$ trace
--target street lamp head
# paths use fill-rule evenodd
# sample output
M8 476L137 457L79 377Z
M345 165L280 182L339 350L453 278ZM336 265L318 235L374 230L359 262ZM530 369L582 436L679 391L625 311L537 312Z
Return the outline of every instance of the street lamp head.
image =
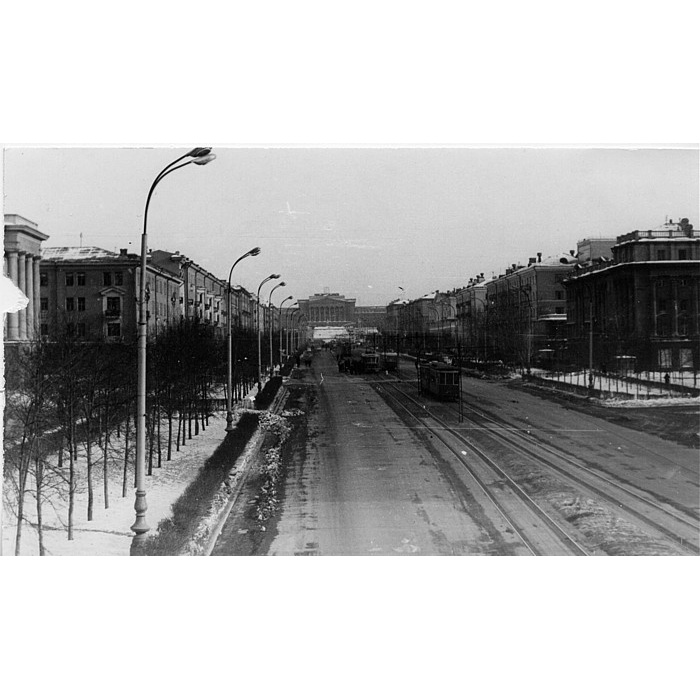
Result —
M268 279L279 279L281 275L279 274L271 274Z
M286 282L282 281L284 282L281 282L276 286L281 287L286 286Z
M200 165L205 165L215 159L217 155L209 153L210 154L195 158L191 161L195 164Z
M259 247L255 247L246 253L246 256L256 256L260 254L261 250Z
M200 158L209 155L213 149L210 147L196 147L186 154L187 157L196 158Z

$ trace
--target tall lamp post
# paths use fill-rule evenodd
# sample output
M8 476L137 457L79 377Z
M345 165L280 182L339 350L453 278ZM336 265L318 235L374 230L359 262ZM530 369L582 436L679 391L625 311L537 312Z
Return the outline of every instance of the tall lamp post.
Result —
M283 340L282 342L283 334L282 311L283 304L288 301L293 300L293 296L291 294L281 302L279 308L279 346L280 368L283 354Z
M146 521L147 504L145 486L145 445L146 423L146 368L147 322L146 284L147 270L147 225L149 204L155 188L164 177L177 170L190 164L204 165L216 158L209 147L197 147L170 163L157 175L150 188L145 205L143 231L141 238L141 252L138 309L137 360L136 462L135 466L136 478L135 521L131 528L134 533L131 546L131 554L136 555L140 553L150 527Z
M300 308L298 307L293 309L287 320L287 354L290 355L295 352L293 336L294 330L293 322L296 314L300 312Z
M261 250L259 247L255 247L237 259L231 267L228 278L227 293L227 407L226 424L225 431L230 432L233 428L232 403L232 328L231 295L231 280L233 271L236 265L242 260L248 257L260 255Z
M258 342L258 379L257 384L259 393L262 389L261 380L262 373L261 354L261 335L260 312L261 311L260 296L261 290L264 284L273 279L279 279L280 275L278 274L271 274L261 282L258 288L257 295L257 320Z
M270 362L270 375L272 378L273 370L273 343L274 327L271 302L273 293L277 288L285 286L287 285L284 281L277 284L270 292L268 300L268 313L270 328L269 344Z

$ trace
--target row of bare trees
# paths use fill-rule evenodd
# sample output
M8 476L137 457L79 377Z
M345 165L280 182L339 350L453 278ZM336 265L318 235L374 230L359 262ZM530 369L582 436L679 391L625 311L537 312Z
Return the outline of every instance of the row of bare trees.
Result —
M99 490L104 508L110 508L110 473L121 470L121 497L127 496L133 483L135 445L136 347L127 343L79 342L68 334L53 342L31 342L7 358L6 373L8 382L5 415L5 452L4 489L5 511L16 518L15 554L20 555L23 526L28 523L37 530L40 555L45 554L43 515L47 506L55 510L65 527L69 541L74 539L76 494L79 485L87 491L87 521L93 520ZM148 346L147 475L171 459L174 452L205 429L222 399L226 373L225 343L210 326L193 321L184 321L159 333ZM236 342L234 393L239 397L253 385L256 370L252 358L254 337L238 336ZM29 516L26 497L33 498L33 513Z

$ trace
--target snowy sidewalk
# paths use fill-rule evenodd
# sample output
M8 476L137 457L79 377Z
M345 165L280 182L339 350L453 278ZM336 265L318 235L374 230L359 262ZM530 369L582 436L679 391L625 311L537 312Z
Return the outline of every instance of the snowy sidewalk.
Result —
M87 522L87 486L85 482L84 458L79 455L78 471L80 475L75 501L74 540L67 540L67 501L56 502L56 510L49 503L43 507L44 543L47 555L94 555L129 556L132 534L130 528L135 519L134 510L135 490L133 486L133 466L129 473L130 482L126 497L122 497L122 465L118 464L123 457L123 446L113 445L116 463L109 466L109 510L104 508L102 465L96 465L94 480L94 519ZM208 426L177 452L173 449L171 462L163 460L161 469L154 467L152 476L146 476L146 486L148 509L146 517L152 533L156 530L159 522L172 515L172 506L197 475L199 471L225 438L225 412L210 418ZM3 510L2 551L3 556L13 556L15 549L15 516ZM36 528L25 522L22 531L21 555L39 555L39 549ZM32 523L36 523L35 503L29 491L26 496L26 514ZM34 484L28 483L29 490Z

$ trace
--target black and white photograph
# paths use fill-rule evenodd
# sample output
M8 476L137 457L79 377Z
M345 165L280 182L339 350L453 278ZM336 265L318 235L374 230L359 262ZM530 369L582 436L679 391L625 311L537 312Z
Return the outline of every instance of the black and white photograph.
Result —
M681 0L653 6L628 2L555 3L359 2L249 3L45 3L40 0L3 9L0 141L3 224L0 533L0 696L95 698L418 698L655 699L697 695L697 582L700 540L700 153L691 7Z
M379 556L462 555L529 556L697 555L699 546L698 413L700 239L697 232L698 149L688 148L242 148L199 146L183 148L8 148L5 152L5 286L14 290L22 307L5 315L6 387L2 545L4 555L198 555Z

